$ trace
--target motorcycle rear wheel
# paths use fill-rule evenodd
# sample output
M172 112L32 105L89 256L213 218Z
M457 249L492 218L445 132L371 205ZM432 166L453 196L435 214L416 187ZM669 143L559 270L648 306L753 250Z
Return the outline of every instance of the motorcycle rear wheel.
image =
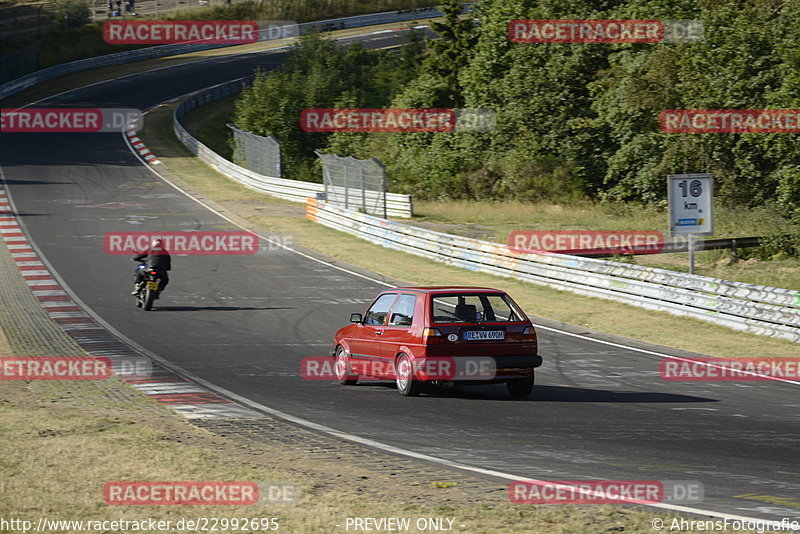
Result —
M145 295L143 308L146 312L151 310L156 296L156 290L147 289Z

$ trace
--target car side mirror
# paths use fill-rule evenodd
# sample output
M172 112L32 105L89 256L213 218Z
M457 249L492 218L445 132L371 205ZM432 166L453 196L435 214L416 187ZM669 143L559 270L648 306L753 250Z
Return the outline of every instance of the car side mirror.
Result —
M363 321L362 315L359 313L351 313L350 318L350 322L355 324L358 323L362 323Z

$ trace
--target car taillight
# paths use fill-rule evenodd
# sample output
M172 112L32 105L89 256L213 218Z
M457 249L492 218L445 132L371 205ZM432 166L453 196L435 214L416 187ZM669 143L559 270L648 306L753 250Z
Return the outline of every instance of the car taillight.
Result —
M444 341L442 333L436 328L427 327L423 331L422 338L423 336L423 341L429 344L437 343L441 343Z
M150 271L150 274L155 275L159 274L156 272L158 271Z
M536 334L534 329L531 325L524 328L524 329L521 335L521 342L536 342L537 338L536 339Z

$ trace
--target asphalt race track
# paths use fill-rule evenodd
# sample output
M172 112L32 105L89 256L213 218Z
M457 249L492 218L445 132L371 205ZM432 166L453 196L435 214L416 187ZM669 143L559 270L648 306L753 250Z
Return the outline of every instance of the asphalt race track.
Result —
M721 513L771 519L800 518L800 390L796 384L769 382L665 382L657 376L660 356L540 328L540 351L546 361L537 375L537 390L529 400L511 400L503 385L444 390L416 398L401 398L390 383L343 387L333 382L301 380L298 364L303 357L327 355L334 330L346 324L350 313L362 311L383 285L287 251L264 251L254 256L174 256L170 286L152 314L136 310L129 295L133 263L128 257L105 255L101 240L106 231L234 229L230 223L158 179L128 150L120 134L0 134L0 159L7 186L32 240L74 293L117 330L168 361L204 379L263 405L347 432L417 452L524 477L551 480L586 479L700 481L705 489L705 501L685 506ZM218 59L153 71L71 92L46 101L52 106L148 108L179 95L250 74L255 67L273 68L284 59L279 51ZM369 48L396 45L403 36L396 32L360 38Z

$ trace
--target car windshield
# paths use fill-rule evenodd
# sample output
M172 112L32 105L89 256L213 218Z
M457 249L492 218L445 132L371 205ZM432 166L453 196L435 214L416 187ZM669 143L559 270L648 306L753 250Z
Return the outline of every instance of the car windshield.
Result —
M434 323L477 323L486 321L491 322L514 322L526 320L524 316L505 294L453 294L451 295L437 295L432 298L432 315Z

